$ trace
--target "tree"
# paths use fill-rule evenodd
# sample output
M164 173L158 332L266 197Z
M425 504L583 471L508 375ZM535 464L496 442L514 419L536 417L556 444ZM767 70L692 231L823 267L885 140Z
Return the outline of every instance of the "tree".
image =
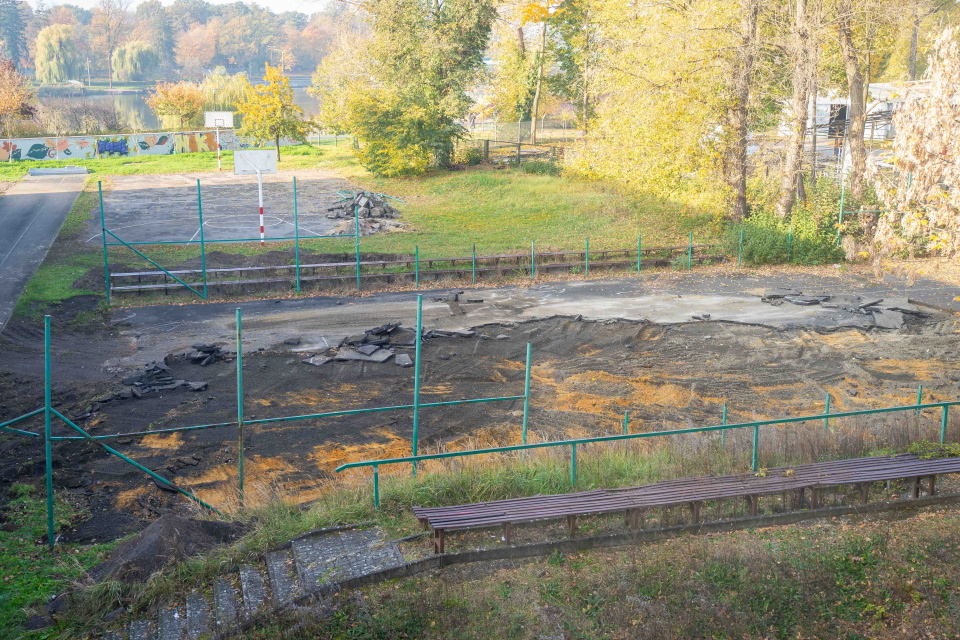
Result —
M590 78L595 69L596 62L594 54L596 35L596 30L591 17L591 9L589 0L562 0L554 15L555 35L550 44L552 55L556 62L556 68L550 80L550 87L553 94L572 103L577 106L582 129L585 133L588 128L588 119L592 112L590 89L592 83Z
M202 93L192 84L184 82L176 83L161 82L157 84L155 90L146 101L147 105L152 109L157 116L170 116L179 118L179 127L183 127L185 122L197 116L203 110L205 103Z
M112 88L113 74L112 68L114 52L125 39L130 19L124 0L102 0L94 11L90 27L94 37L93 45L95 50L106 59L109 87Z
M23 118L30 117L33 113L33 109L30 104L34 97L34 93L27 79L18 72L12 61L0 58L0 136L6 132L5 126L11 118Z
M347 89L348 128L362 144L358 157L364 165L379 173L398 171L422 171L426 166L424 159L441 167L449 166L455 141L463 135L465 129L458 123L468 112L473 101L467 94L480 74L495 11L493 0L364 0L360 3L369 17L372 34L364 53L367 57L365 73Z
M293 91L288 80L279 67L275 67L265 64L264 84L252 85L248 82L245 98L238 103L237 110L242 117L242 123L239 134L256 138L258 146L266 139L274 140L276 146L277 159L280 160L280 137L288 137L305 142L308 131L307 125L303 118L303 110L294 103Z
M728 62L730 69L730 100L725 119L725 147L723 172L728 192L728 206L731 219L741 221L747 216L747 146L749 135L749 114L751 87L753 83L754 68L758 47L758 22L760 6L759 0L743 0L740 9L741 13L739 41L735 55L731 56Z
M41 83L62 83L79 77L81 68L81 60L74 33L74 27L66 25L55 24L42 29L38 34L36 47L35 62L36 80Z
M920 246L949 255L960 255L960 116L960 103L957 99L957 88L960 84L960 27L952 27L943 31L935 43L926 74L928 83L910 88L903 104L893 117L896 134L888 160L892 160L895 169L892 175L881 168L877 162L871 162L870 171L878 195L887 209L879 219L875 235L870 238L879 246L881 253L889 254L902 248Z
M188 31L181 34L177 41L176 48L176 60L183 70L183 75L196 80L202 77L205 68L210 64L217 49L218 42L215 30L203 24L196 24Z
M339 34L332 52L323 59L316 69L312 77L312 84L306 91L318 99L317 125L324 131L338 135L345 135L349 130L349 116L347 103L354 83L361 84L365 68L365 57L352 54L358 42L363 40L357 33L343 31Z
M493 78L490 84L492 93L491 101L499 117L512 122L519 122L529 116L532 106L535 81L535 72L528 55L522 25L513 21L501 20L495 28L491 47L493 62Z
M16 69L20 67L22 61L29 56L25 37L26 26L21 14L20 3L16 0L0 0L0 46L0 55L7 59Z
M782 170L780 192L776 207L776 213L781 217L786 217L791 213L802 177L801 173L803 149L807 132L807 121L809 110L809 99L816 71L816 25L812 24L807 0L796 0L794 26L787 49L789 55L792 60L792 98L790 102L791 120L791 136Z
M114 76L118 81L143 80L157 69L159 65L159 58L151 45L143 41L133 40L122 45L114 51L112 62L112 69Z
M141 22L142 35L150 42L157 54L160 67L165 70L171 69L175 61L175 45L170 17L159 0L147 0L136 7L136 16Z

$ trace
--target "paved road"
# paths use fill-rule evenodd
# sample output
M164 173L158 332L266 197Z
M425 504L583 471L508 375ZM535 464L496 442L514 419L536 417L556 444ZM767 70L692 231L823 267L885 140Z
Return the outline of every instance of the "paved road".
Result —
M818 306L772 305L761 302L760 293L776 287L798 288L808 293L850 294L905 297L944 311L960 312L960 287L924 279L911 286L891 276L880 283L862 275L838 273L830 276L798 273L774 274L739 274L710 272L592 281L544 283L530 287L509 287L468 290L456 305L444 300L451 290L423 291L424 328L463 329L504 322L521 322L558 316L578 316L595 321L613 320L648 321L667 324L690 322L694 314L709 313L711 320L761 325L780 329L800 327L825 330L847 327L871 328L873 324L871 317ZM326 297L118 309L113 316L120 344L128 348L123 356L105 354L107 365L137 365L186 348L195 343L220 343L231 349L235 338L235 310L242 307L244 341L248 349L269 348L295 336L302 341L293 351L315 351L337 344L343 336L355 334L384 322L398 321L409 327L416 324L416 292L386 293L364 298Z
M79 194L86 179L86 175L59 175L55 176L29 176L24 180L13 185L0 197L0 331L2 331L27 283L45 257L71 207Z

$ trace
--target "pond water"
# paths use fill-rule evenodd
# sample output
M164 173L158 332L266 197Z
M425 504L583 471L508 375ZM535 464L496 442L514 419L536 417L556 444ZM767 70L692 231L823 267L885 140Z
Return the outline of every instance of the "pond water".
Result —
M118 113L121 121L129 131L155 131L160 129L160 124L158 118L147 105L145 101L150 95L146 92L134 94L130 93L118 94L101 94L84 96L56 98L68 100L84 100L106 105L112 104ZM305 87L294 87L294 100L304 111L305 116L309 117L315 115L318 110L318 100L307 93Z

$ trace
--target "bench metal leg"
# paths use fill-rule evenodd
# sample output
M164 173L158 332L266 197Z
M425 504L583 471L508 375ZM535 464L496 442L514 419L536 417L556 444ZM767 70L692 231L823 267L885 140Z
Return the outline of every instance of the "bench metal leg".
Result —
M576 527L577 515L571 515L567 517L567 521L569 532L569 537L574 538L576 534Z
M503 522L503 534L504 540L507 545L511 544L512 532L512 522Z

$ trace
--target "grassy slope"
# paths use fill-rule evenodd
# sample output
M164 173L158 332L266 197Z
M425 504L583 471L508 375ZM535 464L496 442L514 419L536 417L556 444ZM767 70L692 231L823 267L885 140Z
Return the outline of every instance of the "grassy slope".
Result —
M9 489L13 498L6 506L3 514L4 526L0 531L0 589L0 638L19 637L28 615L25 607L43 602L52 594L61 593L86 570L102 560L114 544L84 546L60 543L52 552L46 546L46 518L45 501L30 485L14 485ZM62 530L83 513L65 500L58 499L55 508L57 529Z
M384 584L341 599L332 615L318 616L290 636L288 619L248 635L252 638L477 638L525 639L546 638L607 639L628 638L947 638L960 634L960 513L954 510L920 512L899 522L879 517L857 523L854 519L823 521L814 525L685 538L624 550L588 552L570 556L557 555L518 566L502 565L499 570L455 569L438 579L420 578ZM457 577L470 572L484 574L475 578Z

